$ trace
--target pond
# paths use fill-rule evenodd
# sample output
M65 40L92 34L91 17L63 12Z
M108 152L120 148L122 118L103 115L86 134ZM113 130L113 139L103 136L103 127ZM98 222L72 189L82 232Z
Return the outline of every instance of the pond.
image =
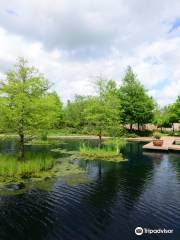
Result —
M128 143L122 154L129 160L126 162L117 163L102 161L80 161L79 164L85 169L88 180L78 182L78 176L71 176L70 180L59 178L44 184L49 186L46 188L40 188L35 185L30 188L25 192L18 194L8 195L0 194L0 240L7 240L86 240L109 240L152 239L173 239L177 240L180 235L180 154L171 153L143 152L142 147L143 143ZM134 232L136 227L152 229L173 229L173 234L144 234L141 236L136 236ZM16 142L8 140L0 143L0 152L13 151L16 147ZM29 146L25 146L27 151L42 152L48 152L52 146ZM66 140L62 145L67 149L72 150L76 150L79 144L79 140Z

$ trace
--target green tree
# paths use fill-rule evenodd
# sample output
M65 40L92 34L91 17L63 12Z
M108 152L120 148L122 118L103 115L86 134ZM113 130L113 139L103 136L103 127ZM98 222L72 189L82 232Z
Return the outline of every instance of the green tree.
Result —
M46 102L49 102L49 107L53 107L53 111L52 112L53 114L51 115L52 121L51 119L50 123L54 123L54 128L60 128L62 126L63 118L63 104L60 99L58 95L54 90L52 93L48 93L47 98L48 101Z
M175 103L174 102L174 107L173 112L175 113L176 117L176 121L179 122L180 122L180 96L178 96Z
M163 128L167 128L171 127L169 116L168 108L167 107L161 108L157 107L155 111L154 116L153 122L157 127L161 129L161 132Z
M169 105L164 107L161 109L157 109L155 112L154 123L157 127L161 128L161 130L162 132L162 128L168 128L172 127L174 133L174 123L178 123L180 120L180 97L178 97L175 103Z
M172 128L173 128L173 133L174 131L174 123L175 123L179 122L178 111L177 106L176 108L176 103L175 103L173 104L172 104L166 107L167 114L168 118L168 121Z
M120 128L120 106L119 99L117 95L117 91L116 84L115 82L111 80L107 81L100 79L96 81L96 86L97 96L91 97L89 97L89 99L85 109L84 112L85 119L87 123L87 127L99 137L99 147L103 146L102 145L102 136L104 133L113 134L117 134L117 133Z
M64 125L65 127L69 127L73 129L73 131L81 130L83 129L85 125L84 110L86 106L88 99L88 97L76 95L74 101L70 101L70 99L64 109L63 113L63 117Z
M40 104L41 110L43 110L39 112L40 115L38 120L38 124L37 128L42 140L47 140L48 131L51 129L56 129L61 127L62 123L63 114L62 109L62 103L59 97L56 92L47 92L44 96L38 99L37 103Z
M0 81L0 120L2 128L6 131L9 131L17 133L19 137L19 159L22 160L24 159L24 147L25 135L28 134L36 133L45 129L49 129L56 122L56 118L57 114L56 107L54 103L54 99L50 93L48 93L50 86L49 82L33 67L29 67L26 60L20 58L18 63L15 67L15 69L7 72L6 79Z
M127 69L127 70L123 79L123 82L119 90L119 95L121 106L121 119L123 124L130 124L130 129L132 129L132 125L134 124L138 124L138 131L139 129L139 125L148 123L152 121L153 117L154 110L155 104L154 100L150 97L148 95L142 84L139 81L130 66Z
M169 105L164 108L165 114L166 114L166 118L168 122L168 124L171 125L169 126L173 128L173 133L174 131L174 123L178 123L180 120L180 97L178 97L175 103Z

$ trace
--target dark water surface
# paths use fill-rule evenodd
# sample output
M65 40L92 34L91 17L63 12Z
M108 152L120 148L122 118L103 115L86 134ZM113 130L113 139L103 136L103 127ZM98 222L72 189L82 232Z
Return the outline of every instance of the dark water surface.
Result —
M128 162L116 163L101 161L81 161L80 164L86 170L89 180L84 183L72 185L68 185L63 179L58 179L50 183L49 190L40 190L37 188L33 188L24 193L11 196L0 195L0 240L97 240L109 240L152 239L180 239L180 154L170 153L142 152L142 143L129 143L124 151L124 155L128 158ZM137 226L153 229L173 229L173 234L144 234L141 236L136 236L134 230ZM0 147L0 151L13 150L15 146L15 142L1 142ZM78 147L78 140L69 140L65 146L72 151ZM32 151L48 151L49 147L45 147L41 146L37 147L27 146Z

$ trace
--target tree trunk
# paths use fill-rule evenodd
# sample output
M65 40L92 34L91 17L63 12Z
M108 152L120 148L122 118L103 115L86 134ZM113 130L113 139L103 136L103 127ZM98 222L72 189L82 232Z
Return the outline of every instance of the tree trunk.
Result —
M138 122L138 131L140 131L140 124Z
M132 131L132 127L133 127L131 122L130 127L131 132Z
M102 146L102 134L100 129L99 136L99 148L103 147Z
M23 161L24 159L24 134L20 134L19 137L20 137L19 148L19 160Z
M172 124L173 132L173 134L175 130L174 126L174 123Z

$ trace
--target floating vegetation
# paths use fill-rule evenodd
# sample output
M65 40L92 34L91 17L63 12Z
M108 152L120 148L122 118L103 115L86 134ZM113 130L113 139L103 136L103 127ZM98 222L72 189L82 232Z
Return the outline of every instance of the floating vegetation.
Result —
M61 162L57 162L53 169L52 170L53 176L55 177L59 177L68 175L73 174L77 174L84 173L84 170L76 163L72 161L65 159L65 160Z
M99 159L109 161L121 162L122 161L127 161L127 160L123 158L122 154L120 152L122 148L126 145L126 141L123 139L113 138L115 139L109 139L104 142L102 148L89 146L84 143L80 146L80 158L83 159L93 159L91 160Z
M41 178L32 178L23 182L15 183L8 183L0 184L0 196L10 196L22 194L32 189L37 189L45 191L51 191L55 182L57 181L57 178L61 181L70 186L74 186L78 184L81 184L88 183L90 180L84 173L81 168L75 169L67 170L64 169L62 174L52 174L48 176Z
M72 174L64 176L63 180L66 184L70 186L74 186L78 184L82 184L90 182L90 179L83 173L80 173L76 174Z

